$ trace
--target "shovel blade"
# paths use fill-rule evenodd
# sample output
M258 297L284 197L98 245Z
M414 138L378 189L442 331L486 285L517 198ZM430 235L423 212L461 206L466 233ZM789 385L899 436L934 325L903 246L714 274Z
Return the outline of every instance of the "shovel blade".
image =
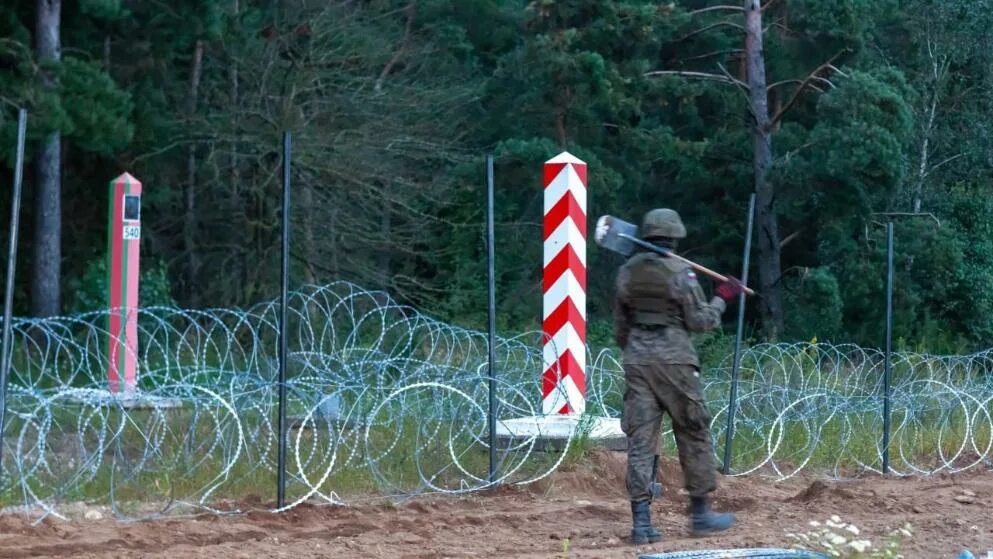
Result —
M605 215L598 219L594 235L596 243L606 249L615 252L624 256L628 256L635 252L636 245L630 238L637 238L637 226L613 216Z

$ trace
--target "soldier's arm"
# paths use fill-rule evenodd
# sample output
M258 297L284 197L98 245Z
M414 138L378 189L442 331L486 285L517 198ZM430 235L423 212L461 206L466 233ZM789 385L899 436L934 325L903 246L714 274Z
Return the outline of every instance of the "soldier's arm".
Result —
M683 311L683 317L686 328L692 332L706 332L717 328L721 323L721 317L726 308L726 304L724 300L718 297L712 298L709 303L707 301L693 271L688 269L676 274L670 282L670 294L680 305Z
M622 349L626 347L632 325L632 315L631 310L627 303L627 285L629 277L629 273L627 267L622 267L619 271L616 279L615 288L615 296L613 314L613 335L615 343Z

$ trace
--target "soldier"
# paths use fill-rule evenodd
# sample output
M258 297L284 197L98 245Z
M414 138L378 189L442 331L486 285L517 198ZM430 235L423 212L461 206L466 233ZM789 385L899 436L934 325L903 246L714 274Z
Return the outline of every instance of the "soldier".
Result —
M711 418L703 399L698 358L688 332L705 332L718 327L725 308L742 292L743 285L733 277L716 287L714 299L707 301L692 269L686 264L649 251L635 253L621 268L617 276L614 318L614 339L623 350L623 364L626 383L622 427L628 439L627 486L631 502L633 525L631 543L659 542L661 534L653 527L650 516L650 504L658 486L655 482L663 414L668 413L671 418L686 489L690 497L690 527L693 535L705 535L728 529L736 521L733 514L719 514L711 511L707 497L716 487L716 468L709 425ZM649 242L675 251L677 240L687 235L678 213L670 209L655 209L645 214L640 237Z

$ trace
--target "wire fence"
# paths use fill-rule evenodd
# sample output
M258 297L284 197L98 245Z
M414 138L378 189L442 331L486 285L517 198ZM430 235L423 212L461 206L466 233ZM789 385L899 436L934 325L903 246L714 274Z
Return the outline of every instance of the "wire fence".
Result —
M178 511L280 510L270 501L277 468L278 300L243 310L144 308L138 316L138 398L120 398L108 392L109 311L43 320L15 319L0 493L3 507L59 516L77 503L106 503L119 518L146 518ZM488 424L488 347L486 334L444 324L387 297L343 282L303 288L289 295L287 331L287 488L285 510L303 503L346 503L376 496L409 496L427 492L461 493L503 484L528 484L548 476L565 460L567 453L536 452L536 438L502 441L497 451L496 475L490 480ZM754 345L742 352L731 475L764 475L783 480L808 469L840 478L880 471L882 426L881 377L883 354L851 345ZM947 357L900 353L892 358L890 467L895 473L928 474L990 467L993 442L993 354ZM540 332L495 340L497 421L540 415L542 357ZM618 355L604 349L588 356L587 413L619 417L624 382ZM705 373L706 396L712 413L716 452L722 449L730 389L731 358Z

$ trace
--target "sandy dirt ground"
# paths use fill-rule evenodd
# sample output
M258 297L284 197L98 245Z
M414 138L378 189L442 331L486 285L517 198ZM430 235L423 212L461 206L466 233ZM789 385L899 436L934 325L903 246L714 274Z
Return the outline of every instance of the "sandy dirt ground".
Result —
M624 492L624 454L598 452L587 463L526 488L505 488L492 492L459 497L423 496L400 504L384 503L334 507L302 506L280 516L261 511L229 516L203 516L125 524L108 519L59 521L50 518L35 526L32 518L10 515L0 517L0 557L160 558L201 557L216 559L265 557L426 559L431 558L633 558L645 552L752 547L791 547L787 532L806 531L808 522L837 515L861 528L873 540L908 521L916 534L903 546L906 558L954 558L966 547L982 559L993 546L993 471L925 478L874 478L843 482L823 481L809 477L774 483L760 477L724 478L715 497L717 509L736 512L740 523L725 535L699 539L689 538L678 465L669 461L662 466L667 495L653 504L653 516L666 539L657 544L637 547L626 544L631 519Z

